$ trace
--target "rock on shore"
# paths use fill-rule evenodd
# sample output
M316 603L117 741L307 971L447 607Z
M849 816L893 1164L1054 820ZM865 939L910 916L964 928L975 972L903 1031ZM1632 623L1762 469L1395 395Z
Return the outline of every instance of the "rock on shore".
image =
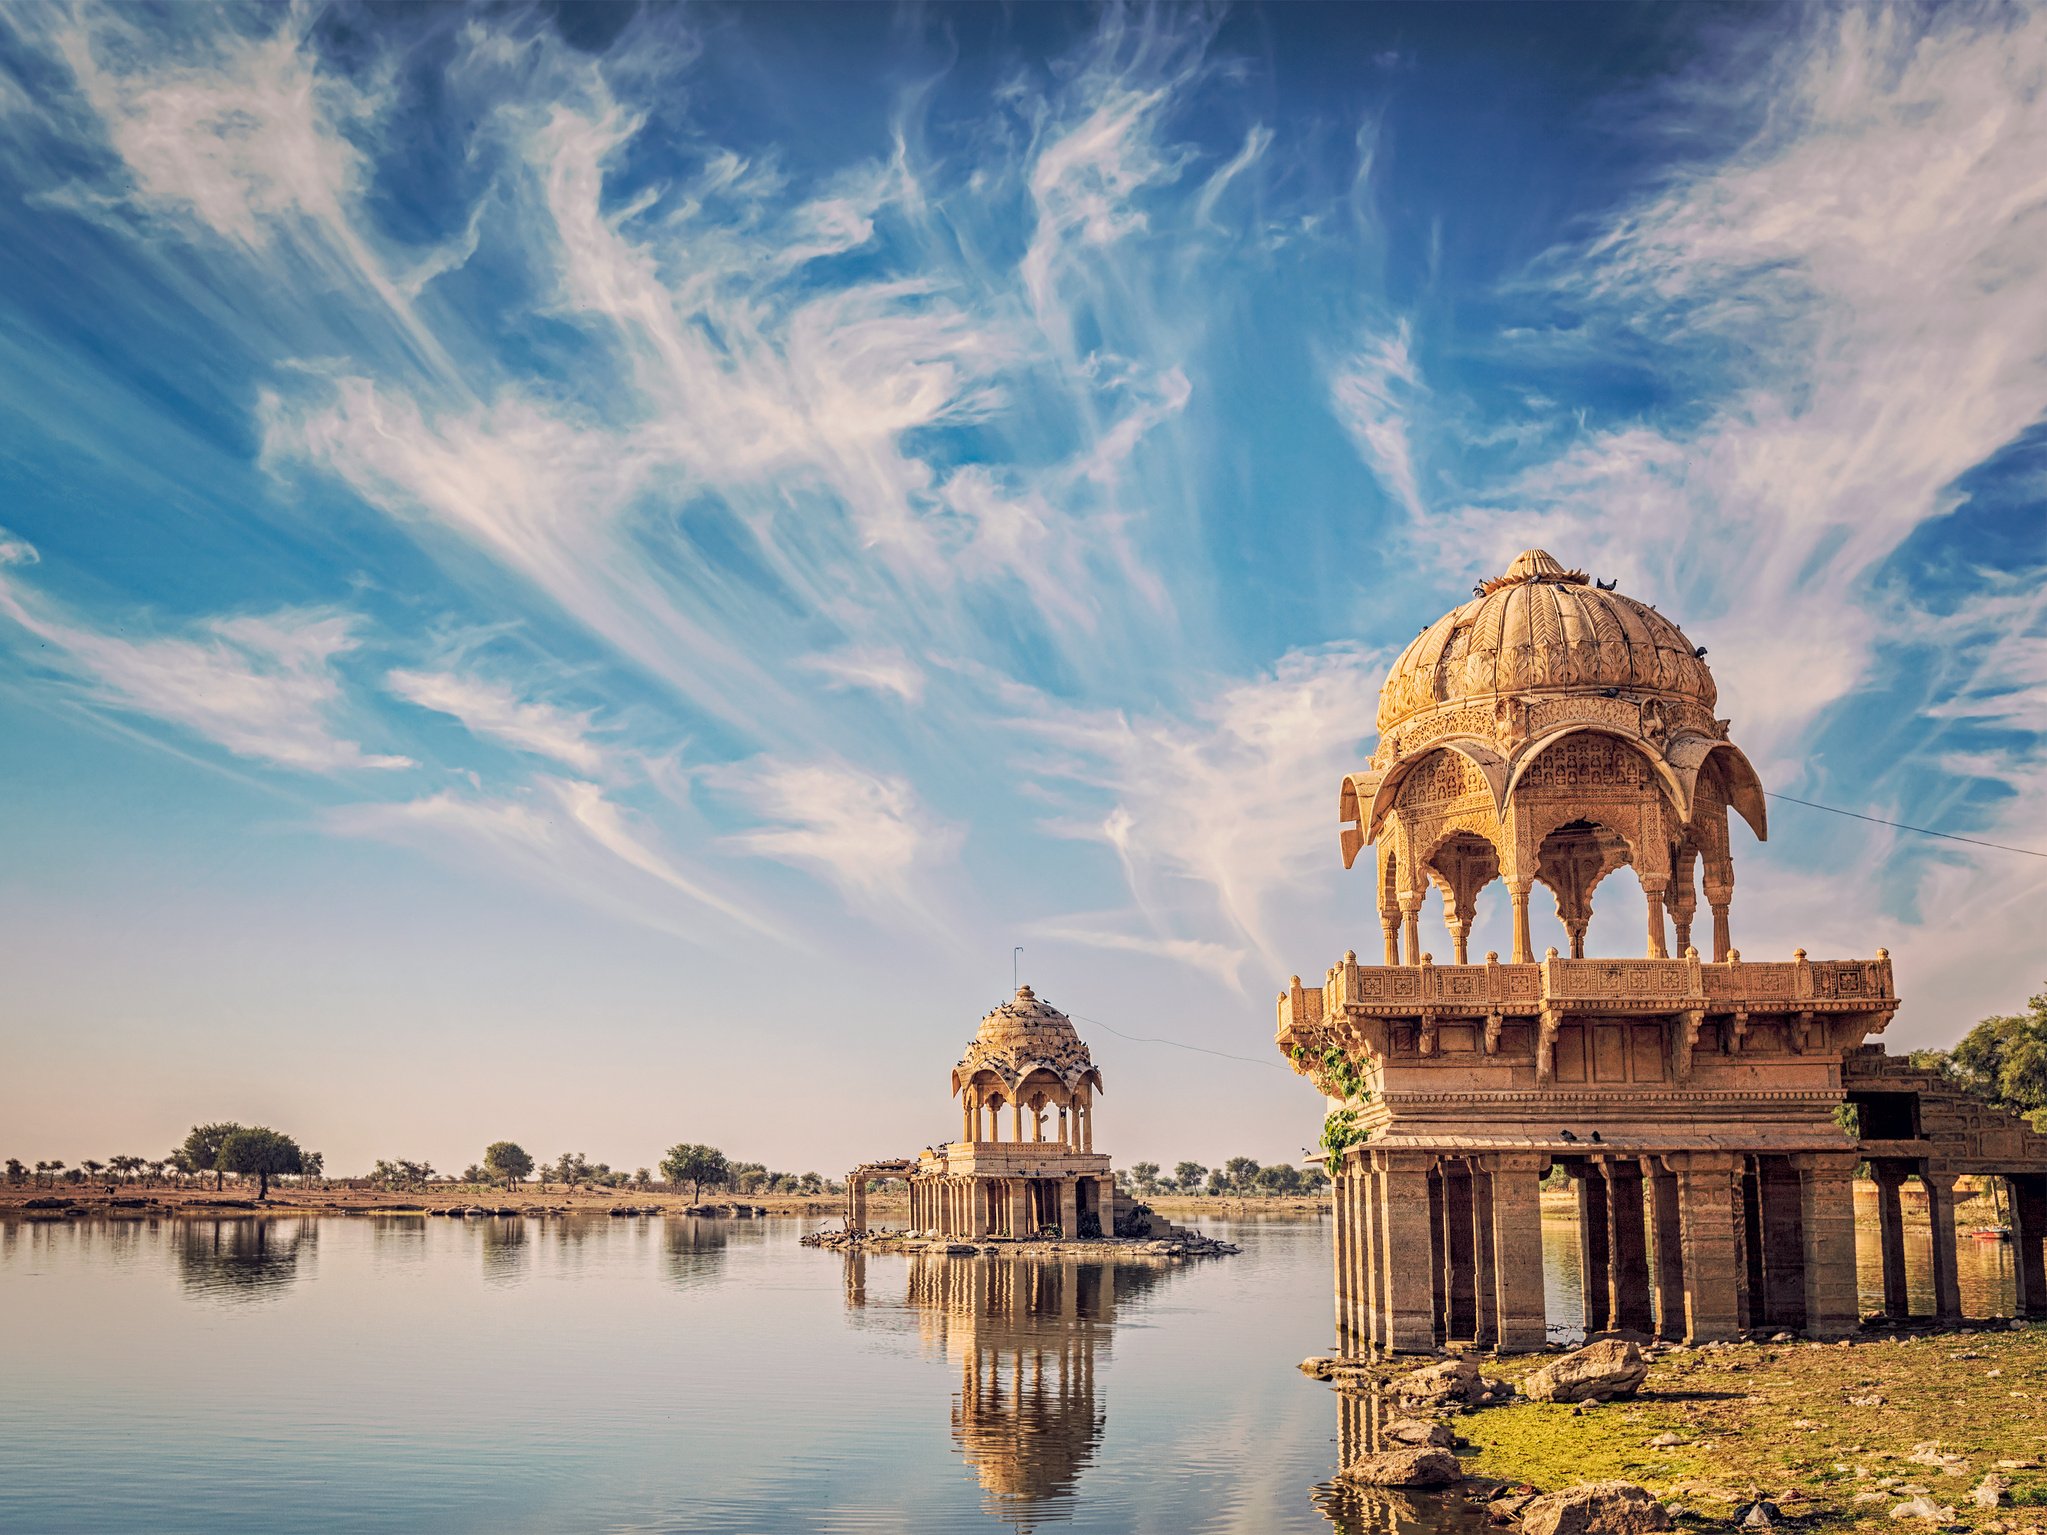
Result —
M1671 1530L1674 1524L1667 1509L1646 1489L1630 1483L1616 1481L1575 1486L1531 1500L1521 1514L1522 1535L1638 1535L1642 1532Z
M1341 1480L1361 1485L1385 1487L1433 1487L1449 1485L1463 1480L1463 1473L1455 1457L1445 1449L1431 1445L1389 1450L1359 1458L1341 1472Z
M1531 1374L1521 1385L1522 1393L1534 1401L1568 1403L1611 1400L1634 1395L1648 1374L1648 1366L1635 1342L1603 1339L1570 1353Z

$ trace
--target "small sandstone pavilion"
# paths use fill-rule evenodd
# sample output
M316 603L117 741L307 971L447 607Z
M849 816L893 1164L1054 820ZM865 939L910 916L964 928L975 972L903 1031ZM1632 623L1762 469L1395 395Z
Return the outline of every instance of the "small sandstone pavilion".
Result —
M1332 1100L1323 1137L1334 1182L1338 1343L1345 1355L1466 1344L1518 1351L1542 1346L1546 1330L1538 1182L1557 1165L1576 1183L1586 1327L1699 1342L1771 1325L1836 1337L1859 1326L1853 1178L1865 1158L1878 1175L1887 1311L1902 1316L1907 1300L1898 1182L1921 1177L1948 1236L1932 1245L1937 1312L1958 1315L1950 1199L1958 1173L2000 1173L2013 1185L2021 1310L2047 1310L2040 1245L2047 1214L2046 1143L1996 1111L1966 1110L1865 1043L1897 1009L1889 958L1745 962L1731 943L1730 811L1762 839L1767 809L1757 774L1714 713L1718 693L1700 650L1658 611L1532 549L1417 636L1394 665L1380 696L1377 751L1339 790L1345 866L1370 845L1384 963L1346 956L1312 989L1296 978L1278 1000L1278 1048ZM1640 959L1586 956L1595 891L1621 868L1645 943ZM1479 895L1497 879L1511 902L1512 957L1471 963L1466 949ZM1532 951L1529 902L1538 883L1553 897L1570 953ZM1423 951L1421 917L1439 894L1452 964ZM1692 946L1701 887L1710 918L1709 958Z
M1116 1193L1109 1157L1093 1150L1095 1096L1102 1091L1101 1076L1068 1016L1040 1000L1027 984L982 1019L975 1037L951 1074L951 1092L961 1102L961 1140L923 1151L916 1160L865 1164L847 1176L847 1232L866 1232L866 1183L876 1176L908 1177L913 1230L966 1239L996 1236L1020 1241L1055 1230L1066 1239L1112 1236L1116 1219Z

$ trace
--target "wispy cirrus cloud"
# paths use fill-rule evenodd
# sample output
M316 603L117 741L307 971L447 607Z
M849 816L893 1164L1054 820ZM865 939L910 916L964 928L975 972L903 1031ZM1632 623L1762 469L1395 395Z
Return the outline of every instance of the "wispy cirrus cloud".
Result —
M1358 764L1360 739L1368 732L1388 657L1352 645L1289 655L1262 677L1221 683L1185 717L1072 710L1045 700L1023 700L1014 727L1059 749L1036 772L1055 787L1064 781L1069 806L1093 805L1093 818L1070 812L1047 824L1055 834L1096 842L1114 853L1146 934L1126 934L1109 946L1191 957L1234 982L1243 961L1254 958L1275 974L1289 963L1275 919L1280 896L1299 881L1302 864L1330 866L1336 845L1335 784Z
M449 671L399 669L386 674L385 685L398 696L422 708L453 717L474 734L553 761L585 775L601 776L606 766L606 753L593 738L593 723L590 711L572 712L544 700L528 698L506 684L486 678Z
M879 896L907 913L923 913L925 904L918 890L919 877L933 865L950 857L958 845L957 831L927 814L907 779L870 773L843 763L770 761L742 762L708 776L715 785L742 802L763 825L727 837L728 844L741 851L812 870L828 879L857 908Z
M699 944L708 944L738 928L771 938L785 938L783 930L717 881L662 846L657 833L594 783L541 775L521 793L494 796L446 791L408 801L354 804L325 812L321 823L334 834L419 847L433 853L508 870L540 889L563 890L612 915Z
M293 610L212 618L185 632L135 639L85 623L3 570L32 562L34 550L21 540L0 536L0 615L39 644L36 660L56 673L92 705L148 716L202 738L238 756L315 774L413 767L404 756L371 752L341 732L349 710L335 662L358 646L356 617L341 612Z
M1414 399L1422 384L1412 350L1411 324L1403 320L1390 332L1368 338L1331 372L1331 396L1337 418L1384 490L1407 515L1419 521L1428 514L1420 489L1409 423Z

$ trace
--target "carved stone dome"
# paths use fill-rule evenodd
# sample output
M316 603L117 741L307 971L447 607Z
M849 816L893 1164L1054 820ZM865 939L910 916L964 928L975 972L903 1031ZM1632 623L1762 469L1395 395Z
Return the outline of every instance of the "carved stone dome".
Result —
M1029 985L1022 985L1013 999L998 1006L981 1020L976 1035L952 1073L954 1093L978 1071L989 1070L1013 1089L1035 1070L1048 1070L1070 1089L1086 1079L1099 1088L1100 1079L1089 1052L1068 1016L1037 997Z
M1466 703L1490 703L1503 696L1619 690L1639 699L1650 696L1696 705L1710 717L1718 693L1709 671L1679 627L1648 605L1590 583L1583 571L1566 569L1544 550L1523 551L1504 574L1482 583L1479 594L1424 629L1397 660L1382 691L1377 722L1383 735L1414 716Z

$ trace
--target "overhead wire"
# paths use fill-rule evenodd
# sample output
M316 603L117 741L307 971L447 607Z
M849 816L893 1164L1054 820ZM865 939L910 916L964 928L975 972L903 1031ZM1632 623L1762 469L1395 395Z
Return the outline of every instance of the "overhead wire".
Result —
M1819 803L1772 791L1764 791L1766 798L1783 801L1859 820L1942 839L2035 857L2047 858L2047 852L2008 845L1912 825Z

